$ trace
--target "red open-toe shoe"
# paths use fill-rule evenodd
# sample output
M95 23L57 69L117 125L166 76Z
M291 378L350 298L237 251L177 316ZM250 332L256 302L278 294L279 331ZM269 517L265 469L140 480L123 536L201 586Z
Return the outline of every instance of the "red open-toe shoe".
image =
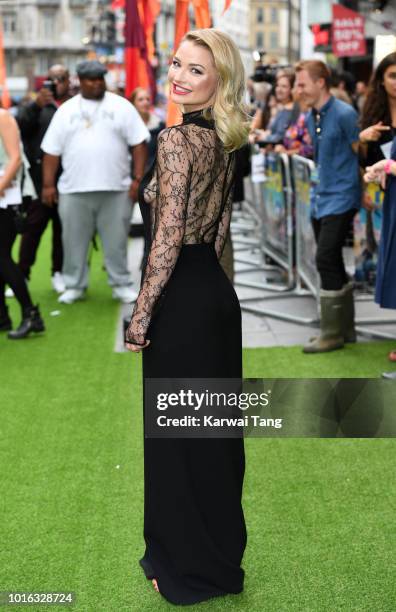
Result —
M396 362L396 350L392 350L389 354L388 357L391 362Z

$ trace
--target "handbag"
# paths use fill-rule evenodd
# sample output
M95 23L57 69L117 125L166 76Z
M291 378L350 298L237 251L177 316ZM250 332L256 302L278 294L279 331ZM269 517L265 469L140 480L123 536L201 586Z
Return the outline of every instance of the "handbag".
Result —
M24 187L26 175L25 165L23 163L22 168L20 181L20 185L22 196L22 202L18 205L12 206L14 213L14 223L17 234L22 234L26 232L28 227L28 206L31 200L31 196L23 195L24 191Z
M30 196L29 198L24 197L21 204L17 205L11 205L9 208L13 209L14 217L14 224L17 234L22 234L26 232L28 227L28 219L27 204L26 200L30 200Z

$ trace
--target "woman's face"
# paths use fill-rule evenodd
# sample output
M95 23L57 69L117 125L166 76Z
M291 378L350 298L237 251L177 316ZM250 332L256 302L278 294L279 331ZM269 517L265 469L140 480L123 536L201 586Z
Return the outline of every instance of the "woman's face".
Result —
M276 86L275 93L276 91L276 97L279 103L284 104L288 103L292 100L291 91L291 86L288 77L279 77L277 81Z
M139 113L147 113L150 111L151 103L150 96L148 92L144 90L140 90L142 91L139 91L135 98L134 104Z
M389 97L396 99L396 65L391 65L385 70L383 78L383 84L386 92Z
M177 104L182 104L184 107L184 112L189 112L210 106L214 103L218 79L218 73L214 65L211 52L207 49L195 44L191 41L184 41L179 47L174 57L168 73L170 85L170 94L171 100Z

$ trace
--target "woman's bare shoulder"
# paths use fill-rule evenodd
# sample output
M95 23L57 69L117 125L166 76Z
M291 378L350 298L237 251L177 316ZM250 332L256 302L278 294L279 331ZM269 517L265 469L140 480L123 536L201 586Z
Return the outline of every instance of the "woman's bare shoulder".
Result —
M0 125L5 126L10 126L12 125L17 126L17 124L15 118L5 109L0 108Z

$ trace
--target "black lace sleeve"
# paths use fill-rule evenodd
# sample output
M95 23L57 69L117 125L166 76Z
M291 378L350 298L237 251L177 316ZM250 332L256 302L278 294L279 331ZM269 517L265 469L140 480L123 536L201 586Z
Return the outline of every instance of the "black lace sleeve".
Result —
M149 252L143 280L126 335L128 342L139 344L144 344L153 309L172 273L176 264L181 248L185 231L187 206L191 181L192 156L189 144L181 129L174 127L163 130L158 138L157 169L158 184L155 202L153 232L151 246Z

